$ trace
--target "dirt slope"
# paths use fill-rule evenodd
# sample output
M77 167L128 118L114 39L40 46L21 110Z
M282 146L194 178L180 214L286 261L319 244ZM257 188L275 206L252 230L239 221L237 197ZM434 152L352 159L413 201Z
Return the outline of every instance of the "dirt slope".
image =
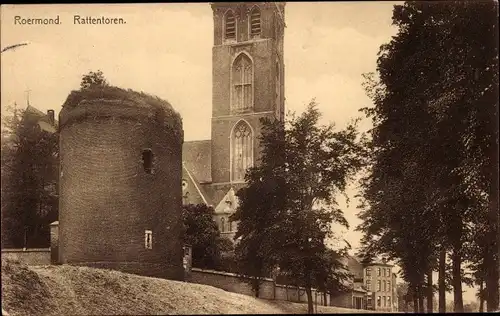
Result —
M2 309L8 312L10 316L21 315L132 315L189 314L228 314L263 313L272 314L295 313L306 313L308 307L304 304L263 300L248 296L229 292L209 286L161 279L142 277L115 271L69 266L28 266L12 261L2 259ZM347 313L356 311L333 307L319 307L319 312L328 313Z

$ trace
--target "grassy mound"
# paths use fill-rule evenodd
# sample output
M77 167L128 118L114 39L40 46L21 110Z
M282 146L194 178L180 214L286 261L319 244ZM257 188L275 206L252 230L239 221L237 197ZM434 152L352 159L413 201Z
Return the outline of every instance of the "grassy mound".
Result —
M139 106L158 108L165 108L173 112L175 112L170 103L155 96L153 96L143 92L139 92L129 89L124 89L113 86L96 86L90 88L71 91L64 103L62 108L72 108L78 106L82 100L91 101L104 99L107 100L126 100L136 104Z
M209 286L168 280L144 277L114 271L71 266L27 266L18 262L2 259L2 307L10 316L19 315L155 315L178 314L261 314L306 313L308 307L304 304L263 300L248 296L229 292ZM319 313L347 313L356 311L333 307L319 307Z
M60 120L62 125L66 124L68 120L83 116L126 117L135 117L139 114L149 117L153 116L159 121L163 123L168 122L167 125L171 127L175 133L183 134L182 127L182 119L179 113L174 109L170 103L156 96L144 93L112 86L94 86L89 88L71 91L64 103L60 115Z

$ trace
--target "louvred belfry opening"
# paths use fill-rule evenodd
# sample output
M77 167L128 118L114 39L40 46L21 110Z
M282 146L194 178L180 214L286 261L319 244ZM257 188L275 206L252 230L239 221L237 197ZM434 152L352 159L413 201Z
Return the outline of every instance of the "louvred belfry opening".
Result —
M226 14L225 21L225 38L228 39L235 39L236 37L236 22L234 14L232 11L228 11Z
M261 16L259 8L255 7L254 7L251 12L250 19L250 28L251 32L250 32L252 37L261 35Z

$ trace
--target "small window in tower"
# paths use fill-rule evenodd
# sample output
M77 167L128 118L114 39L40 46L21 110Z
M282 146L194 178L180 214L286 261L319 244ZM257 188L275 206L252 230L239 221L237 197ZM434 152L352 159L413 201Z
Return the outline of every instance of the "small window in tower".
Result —
M142 153L142 158L144 171L148 174L153 174L153 153L151 149L144 149Z
M148 249L152 249L152 231L150 230L145 230L145 248Z
M235 39L236 37L236 20L234 14L230 9L226 14L225 17L225 39Z
M251 11L250 18L250 33L251 37L260 36L261 32L261 15L260 11L258 7L254 7Z

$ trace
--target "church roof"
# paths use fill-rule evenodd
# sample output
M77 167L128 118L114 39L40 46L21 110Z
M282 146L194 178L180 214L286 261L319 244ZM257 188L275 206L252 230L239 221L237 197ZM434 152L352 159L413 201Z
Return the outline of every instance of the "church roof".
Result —
M204 189L194 175L190 172L183 161L183 168L182 172L183 174L183 178L187 183L186 192L183 193L189 204L198 204L202 203L208 205L213 205L207 199L207 195Z
M186 168L191 174L200 183L209 183L212 181L211 176L211 140L202 140L198 141L192 141L184 142L183 146L182 155L183 164L184 164Z
M185 202L196 204L202 202L217 209L220 203L225 206L225 202L228 196L232 203L236 197L235 194L245 184L241 183L212 183L211 172L211 154L212 156L211 140L200 140L198 141L190 141L184 142L183 147L182 159L183 165L183 178L190 183L188 191L190 195Z

